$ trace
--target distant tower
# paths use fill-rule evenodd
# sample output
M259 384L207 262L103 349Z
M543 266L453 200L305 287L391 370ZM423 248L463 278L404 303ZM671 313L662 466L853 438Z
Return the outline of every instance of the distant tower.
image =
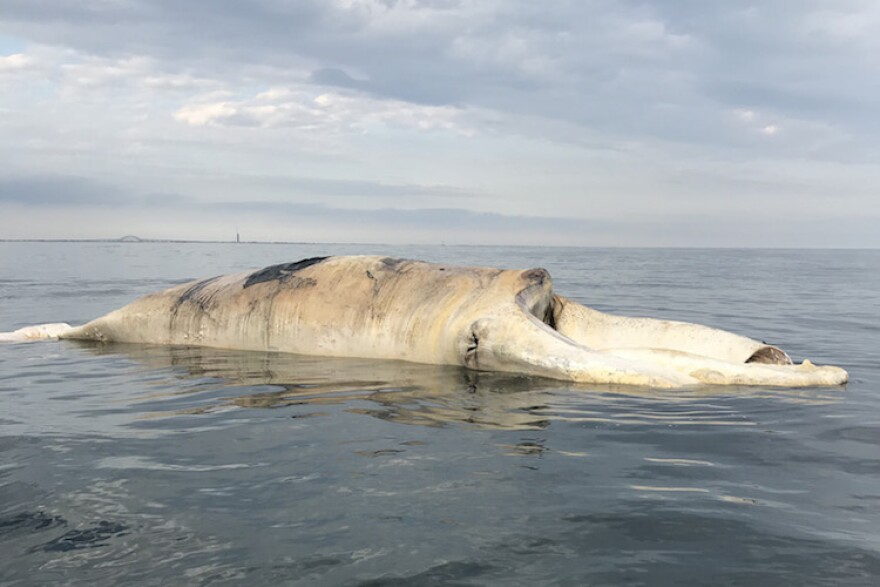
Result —
M240 236L238 230L236 233L236 243L240 243Z

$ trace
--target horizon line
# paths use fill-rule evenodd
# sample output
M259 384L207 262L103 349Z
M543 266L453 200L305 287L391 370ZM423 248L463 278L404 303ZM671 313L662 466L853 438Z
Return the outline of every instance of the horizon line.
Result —
M247 241L202 239L146 238L130 235L125 237L111 238L0 238L0 242L93 243L137 244L154 243L260 245L346 245L389 246L464 247L550 248L623 249L697 249L720 250L831 250L867 251L880 250L880 247L841 246L837 247L783 246L743 246L721 245L708 246L690 245L547 245L448 243L395 243L344 241Z

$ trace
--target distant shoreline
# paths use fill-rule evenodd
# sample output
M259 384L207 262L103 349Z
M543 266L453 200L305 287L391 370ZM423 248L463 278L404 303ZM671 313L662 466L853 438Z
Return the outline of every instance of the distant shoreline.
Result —
M483 247L573 249L634 249L699 250L751 250L854 251L879 251L880 247L762 247L736 246L637 246L615 245L533 245L511 244L407 243L404 244L355 242L277 241L194 240L186 239L157 239L134 237L117 238L56 239L48 238L0 238L0 243L11 242L50 243L95 243L118 244L206 244L263 245L299 245L322 246L354 245L373 246L392 246L409 247L413 246L436 247Z
M88 243L109 243L132 244L155 243L173 243L236 244L361 244L359 243L326 243L299 241L246 241L224 240L201 240L179 239L162 239L140 238L135 239L115 238L107 238L103 239L99 238L68 239L60 238L0 238L0 242L65 242Z

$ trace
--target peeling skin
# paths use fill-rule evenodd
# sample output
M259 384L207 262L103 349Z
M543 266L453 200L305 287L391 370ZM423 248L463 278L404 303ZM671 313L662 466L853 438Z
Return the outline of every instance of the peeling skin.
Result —
M793 364L782 350L749 338L700 325L652 319L615 316L593 310L554 293L550 276L545 269L507 270L446 266L394 258L361 256L357 257L316 257L255 271L195 281L147 296L80 327L30 332L31 338L65 338L136 343L186 345L331 356L403 360L422 363L458 365L477 370L522 373L578 382L671 388L704 384L766 385L791 387L845 384L848 375L840 368Z

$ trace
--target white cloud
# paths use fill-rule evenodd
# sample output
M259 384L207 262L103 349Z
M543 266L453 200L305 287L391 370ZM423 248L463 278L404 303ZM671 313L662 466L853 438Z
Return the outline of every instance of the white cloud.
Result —
M234 106L224 102L213 102L215 103L194 104L182 107L181 109L174 113L174 117L179 120L193 126L202 126L210 124L223 119L231 117L236 114L236 110Z
M33 60L27 55L20 53L4 56L0 56L0 71L15 70L25 69L32 64Z
M776 135L779 131L779 127L775 125L771 124L763 127L761 131L764 135L771 136Z
M207 88L220 86L219 82L206 77L194 75L190 71L167 68L168 64L162 63L153 58L144 56L129 56L121 58L104 58L91 55L74 54L65 56L63 62L59 65L60 75L60 82L65 89L79 89L118 88L122 86L130 86L156 90L172 90L176 91L197 90L203 91Z
M27 52L0 57L0 74L14 75L22 83L51 82L63 93L86 91L97 93L113 90L128 89L128 91L147 90L201 91L221 85L218 81L207 77L195 75L189 71L176 68L174 64L164 63L152 57L140 55L110 58L52 46L34 45L29 47Z
M60 69L64 84L86 87L106 86L143 78L153 69L153 61L145 57L130 57L119 59L106 59L90 56L86 56L61 64Z
M356 93L327 92L316 95L314 90L307 88L274 88L248 98L233 100L215 100L210 97L199 97L174 112L174 118L191 126L246 126L264 128L291 128L309 131L319 129L326 132L367 132L380 128L395 128L422 131L448 131L460 135L472 135L475 131L465 123L463 109L449 106L424 106L391 99L379 99Z

